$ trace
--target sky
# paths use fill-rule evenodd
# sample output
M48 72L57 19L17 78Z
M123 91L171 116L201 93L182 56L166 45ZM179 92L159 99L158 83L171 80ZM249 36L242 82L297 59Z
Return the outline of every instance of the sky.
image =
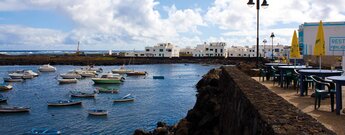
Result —
M247 5L248 0L0 0L0 50L75 50L79 41L81 50L143 50L145 46L152 46L158 43L169 42L174 44L182 48L189 46L194 47L205 42L226 42L228 47L234 45L250 46L256 44L256 8ZM269 7L260 9L260 34L259 39L260 45L265 38L271 45L270 33L274 32L275 36L273 40L274 44L290 45L294 29L298 30L299 25L305 22L317 22L321 20L325 22L336 21L345 21L345 11L343 10L344 0L267 0Z

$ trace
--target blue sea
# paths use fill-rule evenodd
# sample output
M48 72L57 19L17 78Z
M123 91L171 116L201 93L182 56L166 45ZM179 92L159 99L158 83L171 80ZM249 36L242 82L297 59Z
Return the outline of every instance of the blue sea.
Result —
M196 91L195 84L211 69L217 67L216 65L203 66L196 64L156 64L154 65L130 65L125 68L137 70L147 71L149 75L140 77L126 77L124 84L114 85L95 85L90 78L80 79L77 84L58 84L57 78L60 73L64 73L74 69L79 69L83 66L77 66L55 65L58 71L50 73L42 73L36 78L17 83L13 83L14 87L12 90L0 93L8 98L7 103L1 103L0 105L19 106L24 106L32 108L29 113L9 114L0 114L0 134L21 134L26 132L33 128L43 128L56 129L61 131L65 134L73 134L77 135L84 134L104 134L127 135L133 134L134 130L140 128L140 129L151 130L155 128L158 121L162 121L171 125L176 123L182 118L186 116L188 110L194 106L196 99ZM70 98L70 90L92 91L97 87L119 88L120 92L116 94L99 93L95 99L86 99ZM46 102L51 101L59 100L62 99L73 99L82 101L82 106L58 107L48 107ZM30 69L36 72L39 66L34 65L30 66L0 66L0 77L7 77L8 71ZM119 103L113 103L112 100L131 93L135 98L135 102ZM107 116L88 116L87 109L105 109L109 112ZM97 66L103 68L104 73L120 67L118 66ZM162 75L166 79L152 79L153 75Z

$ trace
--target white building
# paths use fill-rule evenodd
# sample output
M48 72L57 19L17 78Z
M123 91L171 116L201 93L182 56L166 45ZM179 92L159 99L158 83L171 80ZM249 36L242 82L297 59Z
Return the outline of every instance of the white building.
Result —
M196 50L192 48L188 46L189 47L183 48L181 48L180 51L180 57L181 55L184 56L192 56L193 55L193 51Z
M227 49L228 55L228 57L256 57L256 45L252 45L254 46L231 46L231 47ZM259 57L271 58L272 56L272 45L259 45ZM273 48L273 56L274 58L283 56L285 51L284 52L284 47L286 46L280 45L274 45Z
M178 47L170 43L160 43L152 47L145 47L145 53L147 57L171 57L169 58L174 57L179 57L179 51L180 51Z
M212 42L208 44L205 41L204 44L199 44L194 50L192 54L193 54L193 57L224 57L228 56L226 55L227 53L225 47L226 47L226 43L224 42Z

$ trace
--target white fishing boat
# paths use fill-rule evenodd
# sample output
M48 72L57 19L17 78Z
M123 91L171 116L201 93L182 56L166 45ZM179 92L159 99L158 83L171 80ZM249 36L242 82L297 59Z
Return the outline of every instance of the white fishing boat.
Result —
M127 94L127 95L121 98L113 100L113 102L130 102L134 101L134 97L132 96L130 95L132 94Z
M113 68L112 73L125 74L129 72L133 72L133 70L127 69L123 66L125 65L122 66L118 69L114 69Z
M80 71L76 71L77 73L83 77L95 77L96 75L96 71L86 71L82 70Z
M7 74L11 77L9 78L15 79L19 79L23 78L24 74L22 73L15 72L13 73Z
M31 70L24 70L24 75L31 75L35 77L37 77L39 74L35 72L34 72Z
M93 71L100 72L100 73L104 71L103 70L102 68L98 68L93 66L88 66L90 67L86 67L85 70L89 71Z
M82 76L74 71L72 71L62 74L59 75L64 79L74 79L74 78L78 79L82 78Z
M56 70L56 68L48 64L41 66L37 69L41 72L55 72Z
M72 79L58 79L58 82L61 84L66 84L73 83L77 83L78 80L74 78Z
M104 74L100 77L96 78L91 78L94 82L96 84L117 84L121 83L126 79L119 74L107 73L109 74Z

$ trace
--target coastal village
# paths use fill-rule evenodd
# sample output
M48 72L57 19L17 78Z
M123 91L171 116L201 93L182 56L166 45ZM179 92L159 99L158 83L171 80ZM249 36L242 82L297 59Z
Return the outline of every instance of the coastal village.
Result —
M345 13L337 6L345 3L340 1L327 8L314 6L325 1L305 2L295 1L286 6L263 13L270 14L262 19L264 32L260 33L259 9L269 7L267 0L249 0L245 6L256 7L256 20L250 23L245 22L252 18L241 10L241 16L233 15L235 9L241 6L233 1L215 1L204 5L188 1L183 3L192 7L181 10L181 5L164 1L112 1L101 3L91 0L57 3L41 0L24 3L18 7L19 2L0 2L0 6L7 7L0 12L0 18L6 25L0 24L0 42L4 50L0 49L0 126L0 134L56 135L67 134L162 135L335 135L345 135L345 111L344 106L345 68ZM15 18L21 10L30 12L24 15L33 14L44 17L58 15L54 13L39 13L43 11L63 12L61 17L53 21L66 25L59 29L48 25L38 29L21 24L20 28L29 31L24 38L12 32L18 31L16 22L7 21ZM190 34L211 38L213 34L220 37L209 41L204 38L195 38L198 43L186 44L175 43L173 39L188 38ZM143 43L138 50L119 50L122 44L131 43L139 43L153 40L154 44ZM254 32L246 31L256 24L256 38L243 36ZM79 48L83 45L93 46L95 50L84 50ZM244 40L251 39L242 44L230 36ZM289 35L287 44L280 34ZM33 27L37 20L27 18ZM70 50L57 49L70 44ZM341 21L334 21L333 16L339 17ZM232 19L240 19L245 16L239 23ZM292 5L301 5L296 10ZM42 35L47 36L45 40L40 39ZM318 16L315 11L322 9ZM77 40L77 50L73 49ZM25 45L32 46L21 50ZM291 18L290 10L295 12ZM39 40L43 45L36 45ZM46 46L54 46L56 50ZM223 36L231 37L224 40Z

